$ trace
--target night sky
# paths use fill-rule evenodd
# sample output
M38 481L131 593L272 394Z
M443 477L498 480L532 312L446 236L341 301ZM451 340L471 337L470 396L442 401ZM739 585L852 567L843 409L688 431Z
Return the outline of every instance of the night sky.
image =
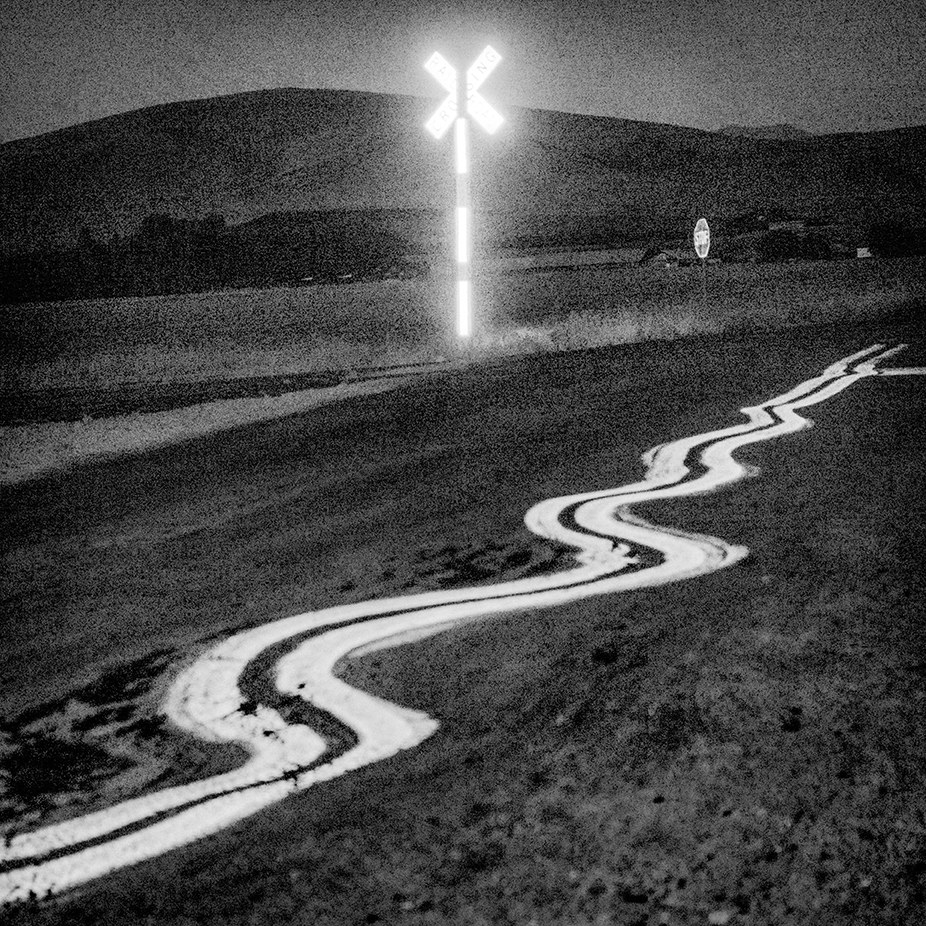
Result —
M14 139L153 104L273 87L326 87L438 96L441 92L420 65L437 48L453 60L468 60L490 41L506 58L484 87L485 95L500 108L516 105L671 123L709 129L731 123L756 125L785 122L814 131L867 130L926 124L926 4L919 0L745 0L642 2L587 0L580 2L429 2L425 0L342 0L328 3L261 0L74 0L64 3L35 0L0 0L3 80L0 101L0 140Z

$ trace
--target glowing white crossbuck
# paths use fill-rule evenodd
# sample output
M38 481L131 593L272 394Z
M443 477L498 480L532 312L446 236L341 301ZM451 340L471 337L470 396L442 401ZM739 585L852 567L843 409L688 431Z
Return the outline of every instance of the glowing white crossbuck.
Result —
M503 122L503 118L485 99L478 90L501 60L501 56L492 46L487 46L466 73L466 113L478 122L485 131L493 135ZM445 135L450 126L458 116L458 100L459 92L457 71L439 52L435 52L423 66L447 90L448 96L426 124L426 128L439 140Z
M456 204L457 321L458 334L465 338L472 333L471 279L470 270L472 224L469 187L468 124L467 116L472 117L487 133L494 134L503 122L503 118L478 91L481 86L501 60L501 56L492 46L487 46L467 71L465 89L465 114L461 113L459 78L457 70L439 53L435 52L423 66L449 94L425 125L427 129L438 141L445 135L451 124L455 125Z

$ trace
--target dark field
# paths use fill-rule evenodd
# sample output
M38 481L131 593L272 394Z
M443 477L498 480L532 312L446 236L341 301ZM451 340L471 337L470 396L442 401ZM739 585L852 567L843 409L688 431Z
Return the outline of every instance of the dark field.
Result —
M743 564L700 579L472 625L344 664L343 676L398 703L428 711L442 726L422 747L301 794L195 846L101 880L60 901L5 912L10 923L136 924L605 923L909 924L926 917L924 585L914 554L925 542L923 378L869 378L811 410L815 428L742 453L760 474L723 492L640 510L653 522L711 533L751 549ZM210 642L239 628L312 608L461 582L495 581L556 564L557 553L525 533L523 512L540 498L620 484L640 475L639 454L659 442L738 421L737 408L775 394L869 343L916 335L915 319L906 329L887 323L680 340L484 364L422 384L147 455L74 471L4 492L4 641L0 674L5 744L23 768L25 738L40 755L71 763L81 774L5 784L7 806L26 802L55 815L167 775L204 771L229 758L182 742L157 725L157 701L179 664ZM923 348L915 346L892 365L924 364Z

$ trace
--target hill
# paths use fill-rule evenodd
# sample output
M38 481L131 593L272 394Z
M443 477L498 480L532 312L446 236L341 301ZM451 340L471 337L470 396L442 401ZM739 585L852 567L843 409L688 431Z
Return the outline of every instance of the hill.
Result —
M435 100L348 91L278 89L152 107L0 146L0 175L4 176L0 213L0 253L70 248L84 235L105 241L137 232L147 217L158 214L197 220L216 213L231 225L304 212L369 213L400 240L425 248L453 200L452 150L448 138L437 144L422 128ZM494 240L524 243L590 230L613 240L684 231L701 213L718 221L771 205L793 215L816 215L863 225L881 218L910 223L926 208L926 129L921 127L874 133L812 136L787 142L611 118L503 107L507 123L494 138L474 132L473 195L485 229Z
M813 137L812 133L789 124L772 124L774 125L757 126L728 125L717 130L720 134L759 139L785 141L807 139Z

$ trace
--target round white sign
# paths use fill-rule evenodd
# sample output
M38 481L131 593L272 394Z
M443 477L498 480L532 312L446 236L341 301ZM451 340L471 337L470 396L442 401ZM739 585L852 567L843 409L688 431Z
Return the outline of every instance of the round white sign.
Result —
M705 259L708 255L710 244L710 232L707 220L702 217L697 222L694 231L693 238L695 251L700 259Z

